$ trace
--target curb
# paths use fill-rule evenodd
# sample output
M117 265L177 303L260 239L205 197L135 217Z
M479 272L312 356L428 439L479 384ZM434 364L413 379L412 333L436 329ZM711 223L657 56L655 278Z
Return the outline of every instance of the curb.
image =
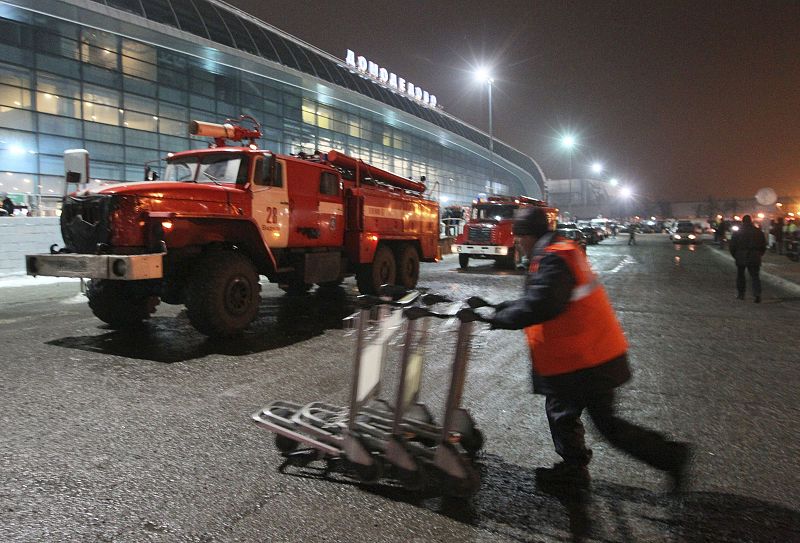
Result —
M786 279L768 271L765 271L763 265L761 266L760 277L766 282L789 291L800 296L800 285L790 280ZM732 257L726 252L710 245L703 244L716 256L714 257L720 260L729 263L734 270L735 266Z

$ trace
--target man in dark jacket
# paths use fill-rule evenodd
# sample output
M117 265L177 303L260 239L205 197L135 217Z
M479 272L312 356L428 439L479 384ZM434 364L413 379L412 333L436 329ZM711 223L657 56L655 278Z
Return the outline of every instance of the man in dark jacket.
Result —
M13 216L15 207L13 202L6 194L5 196L2 203L2 208L6 211L9 216Z
M745 268L750 275L755 303L761 303L761 284L759 275L762 256L766 250L766 243L764 235L761 230L753 225L751 215L745 215L742 220L742 226L732 237L729 248L731 254L735 260L737 268L737 274L736 285L738 293L738 299L743 300L745 296L746 287Z
M531 256L530 270L526 278L524 297L495 306L496 312L489 320L493 328L525 329L531 351L534 392L546 396L545 408L555 450L564 460L551 468L536 469L537 483L545 487L552 485L588 488L590 478L587 468L593 453L585 444L581 414L585 408L598 430L611 444L638 459L667 473L676 491L681 484L691 454L687 444L667 440L664 436L621 419L615 413L614 389L630 379L630 371L627 359L627 342L605 292L590 267L585 255L574 242L556 237L549 229L547 218L543 208L525 208L515 220L513 229L524 251Z

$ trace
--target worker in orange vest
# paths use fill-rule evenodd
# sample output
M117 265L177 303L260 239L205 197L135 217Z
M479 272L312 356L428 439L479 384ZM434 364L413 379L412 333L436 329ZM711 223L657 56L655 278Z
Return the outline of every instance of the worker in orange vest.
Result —
M627 358L627 341L604 289L593 272L584 253L575 242L558 237L549 228L544 208L523 208L513 222L513 231L531 261L526 280L524 297L495 305L495 313L488 319L494 329L524 329L531 352L534 392L546 396L545 408L555 450L564 460L551 468L537 468L536 483L545 487L555 485L588 488L590 480L588 467L593 452L585 444L581 414L585 408L598 430L611 444L638 459L669 474L672 490L677 491L684 482L690 455L689 444L667 440L662 434L625 421L615 414L615 388L628 381L631 375Z

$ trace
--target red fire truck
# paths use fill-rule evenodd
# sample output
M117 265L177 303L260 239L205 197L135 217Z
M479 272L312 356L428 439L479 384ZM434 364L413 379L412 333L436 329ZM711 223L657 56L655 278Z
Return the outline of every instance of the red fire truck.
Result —
M545 207L554 230L557 223L558 209L548 207L544 201L524 196L489 196L474 201L471 210L470 218L453 246L453 251L458 253L460 266L463 270L468 267L470 258L493 259L498 265L513 268L519 258L512 232L512 224L515 211L520 208L532 206Z
M333 150L312 155L286 156L259 149L254 140L261 138L260 126L249 116L222 124L192 122L191 134L215 138L210 148L169 154L161 180L147 174L150 181L108 184L65 195L60 224L65 247L47 254L26 256L27 273L37 275L92 278L87 287L88 302L96 317L116 328L135 326L150 316L159 302L185 305L192 325L207 336L229 336L241 332L256 316L260 300L259 274L291 294L304 293L315 284L323 288L340 284L345 276L355 274L360 292L373 294L381 284L397 284L410 288L417 284L420 261L438 261L438 204L424 196L426 185L387 172ZM67 182L86 182L87 171L67 171Z

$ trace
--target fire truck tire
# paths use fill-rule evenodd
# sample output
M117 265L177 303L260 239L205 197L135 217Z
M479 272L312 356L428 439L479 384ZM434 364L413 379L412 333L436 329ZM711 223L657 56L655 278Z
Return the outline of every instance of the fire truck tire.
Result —
M150 317L159 301L157 296L152 295L154 291L151 287L152 281L123 281L94 279L88 282L87 293L89 306L95 316L115 329L119 329L137 326Z
M227 337L239 334L255 319L260 303L260 286L256 269L248 257L238 252L226 251L215 251L207 254L196 263L195 272L190 276L186 293L186 306L188 318L193 326L203 334L213 337Z
M395 285L396 275L396 264L394 255L391 249L385 245L381 245L376 250L372 264L364 264L359 268L356 279L358 288L361 294L377 294L381 285L386 284Z
M398 284L408 289L413 289L417 284L419 276L420 264L420 259L419 254L415 246L411 244L405 244L400 246L398 253L396 279Z
M508 255L500 258L496 261L498 265L504 268L510 269L514 269L516 265L516 252L514 247L512 247Z
M469 264L469 256L465 254L459 254L459 265L461 269L465 269L468 268Z

